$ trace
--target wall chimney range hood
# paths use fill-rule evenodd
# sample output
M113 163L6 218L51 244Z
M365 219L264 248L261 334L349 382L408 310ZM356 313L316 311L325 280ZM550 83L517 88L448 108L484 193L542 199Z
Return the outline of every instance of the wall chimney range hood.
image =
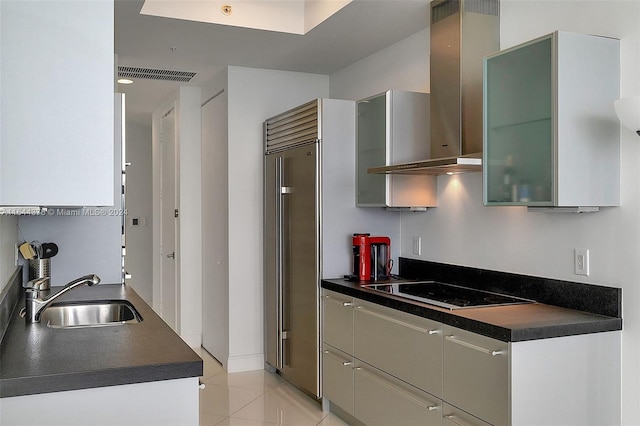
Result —
M431 158L411 162L367 169L369 173L429 174L434 175L467 172L477 172L482 170L483 120L483 57L499 50L499 0L435 0L431 2L430 47L430 84L431 88L430 125Z

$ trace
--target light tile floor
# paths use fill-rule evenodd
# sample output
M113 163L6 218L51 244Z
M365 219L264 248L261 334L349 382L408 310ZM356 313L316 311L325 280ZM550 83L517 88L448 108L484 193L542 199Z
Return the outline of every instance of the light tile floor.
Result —
M342 426L347 424L332 414L322 411L321 405L296 389L276 374L271 374L264 370L227 374L218 361L203 349L196 350L204 362L204 370L201 382L205 384L205 388L200 390L200 426L249 426L272 425L305 426Z

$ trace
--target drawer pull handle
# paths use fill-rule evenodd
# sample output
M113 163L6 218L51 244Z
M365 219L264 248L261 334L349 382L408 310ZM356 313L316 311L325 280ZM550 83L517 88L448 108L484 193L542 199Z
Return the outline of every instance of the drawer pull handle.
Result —
M345 307L349 307L353 306L353 303L351 302L344 302L340 300L330 297L332 296L326 295L324 297L326 301L333 303L338 304Z
M459 339L456 336L450 335L446 336L445 335L445 339L450 342L458 344L477 351L493 356L495 356L505 353L501 350L495 350L489 349L479 346L473 344Z
M440 330L428 330L414 325L403 321L374 312L367 309L362 306L356 306L356 309L368 315L374 316L381 319L388 321L401 326L409 328L416 331L430 335L438 334Z
M345 359L333 353L328 350L324 350L324 354L329 356L329 357L334 359L341 363L344 366L348 366L352 365L352 362Z
M453 415L445 415L444 417L448 420L456 425L461 426L468 426L467 423L463 423L457 416Z
M440 407L429 402L421 400L412 395L389 383L383 379L374 374L369 372L361 367L354 368L361 374L383 386L387 388L391 391L399 395L428 410L429 411L433 411L439 409Z

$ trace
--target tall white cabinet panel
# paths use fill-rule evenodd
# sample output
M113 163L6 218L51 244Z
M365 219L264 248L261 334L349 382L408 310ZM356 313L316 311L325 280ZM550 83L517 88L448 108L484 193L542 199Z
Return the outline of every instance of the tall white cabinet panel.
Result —
M113 205L113 135L114 45L113 1L26 1L1 1L0 72L1 115L0 130L0 205L91 206Z

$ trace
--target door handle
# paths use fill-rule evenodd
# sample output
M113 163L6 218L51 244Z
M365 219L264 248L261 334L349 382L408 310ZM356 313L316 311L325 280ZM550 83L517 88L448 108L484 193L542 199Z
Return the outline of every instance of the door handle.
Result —
M173 252L168 254L167 253L167 258L175 259L175 252Z

